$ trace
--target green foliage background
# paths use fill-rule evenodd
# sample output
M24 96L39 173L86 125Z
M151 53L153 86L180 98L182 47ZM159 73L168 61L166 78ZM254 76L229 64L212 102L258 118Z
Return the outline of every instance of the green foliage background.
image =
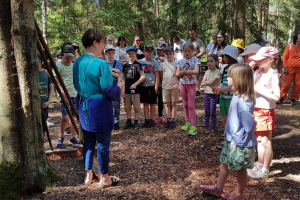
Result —
M35 16L42 29L42 20L41 2L45 1L47 6L47 14L46 18L47 32L46 37L50 48L53 53L60 50L60 47L63 43L68 41L81 43L81 37L86 29L91 28L96 28L108 35L114 35L116 38L121 35L125 36L127 40L127 45L131 45L133 41L134 36L139 34L141 30L138 29L137 23L141 22L143 26L143 34L144 38L143 43L150 43L155 44L161 36L172 45L172 39L176 34L183 39L187 39L189 29L193 28L197 30L197 36L203 40L206 45L211 41L211 33L221 31L226 33L228 44L234 39L234 21L235 5L242 1L234 0L163 0L132 0L52 0L35 0ZM259 0L245 0L246 6L246 28L245 33L246 39L245 43L248 45L257 39L257 34L263 34L263 39L267 35L268 40L282 51L289 42L289 31L292 30L292 37L294 33L295 21L299 14L299 0L267 0L269 4L268 24L267 29L263 29L261 33L257 33L258 27L257 18L259 7ZM138 2L142 4L138 8Z

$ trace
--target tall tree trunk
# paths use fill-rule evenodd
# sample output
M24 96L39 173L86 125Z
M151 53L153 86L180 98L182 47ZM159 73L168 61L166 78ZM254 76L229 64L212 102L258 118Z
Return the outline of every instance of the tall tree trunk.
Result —
M295 25L294 34L291 35L293 35L298 33L299 31L300 33L300 12L299 12L296 17L295 21ZM294 8L297 8L295 9L299 11L300 10L300 6L298 6ZM298 4L300 5L300 0L298 0Z
M143 41L145 39L144 36L143 18L142 14L140 14L140 20L138 21L137 22L138 33L141 40ZM141 0L136 0L137 13L138 12L142 12L142 7L143 1Z
M0 56L5 59L0 59L0 86L2 90L0 98L0 124L0 178L1 176L0 190L9 189L4 191L0 191L0 195L9 195L9 190L18 186L14 193L16 194L22 191L31 192L43 191L45 188L48 169L47 161L43 145L43 136L41 122L40 100L38 86L38 72L36 46L37 36L34 21L34 4L33 0L2 0L6 2L1 6L0 15L1 26L0 35ZM8 178L15 180L11 186L9 182L2 181L2 178L10 175L10 169L16 171ZM7 170L3 172L3 166L9 166ZM15 176L18 176L16 180Z
M106 11L107 4L107 0L98 0L100 9L104 11L105 9Z
M46 36L47 30L47 3L46 1L48 0L41 0L41 4L42 16L42 26L43 36L45 40L46 44L47 42Z
M263 34L265 39L269 38L267 37L268 33L268 24L269 20L268 22L269 10L269 0L264 0L263 7L263 30L264 34Z
M245 41L245 37L246 23L246 0L238 0L240 1L236 1L235 6L235 17L236 15L235 24L235 31L234 38L236 38L234 39L241 38Z
M263 0L258 0L258 21L257 26L258 24L256 38L259 42L260 41L262 40L262 24L263 8Z
M177 22L178 16L178 4L177 0L171 0L170 3L170 7L171 11L170 14L169 29L171 30L170 35L170 39L169 41L172 46L173 44L173 39L177 34L177 32L175 31L178 24L178 20Z

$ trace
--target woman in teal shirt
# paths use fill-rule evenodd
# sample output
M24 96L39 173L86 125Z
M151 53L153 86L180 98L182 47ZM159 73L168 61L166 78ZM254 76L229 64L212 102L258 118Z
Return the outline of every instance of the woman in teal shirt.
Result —
M79 116L84 135L84 142L83 146L86 175L85 180L85 184L91 183L93 175L92 169L94 153L94 148L97 140L97 155L101 177L99 184L102 187L108 187L112 185L113 179L108 175L109 159L109 150L111 134L112 129L114 129L113 106L113 100L117 101L120 100L120 90L119 86L113 86L113 77L106 62L96 57L101 55L105 45L105 35L99 31L94 29L88 29L84 34L82 38L83 45L86 49L86 53L77 58L73 68L73 82L78 94L77 96Z

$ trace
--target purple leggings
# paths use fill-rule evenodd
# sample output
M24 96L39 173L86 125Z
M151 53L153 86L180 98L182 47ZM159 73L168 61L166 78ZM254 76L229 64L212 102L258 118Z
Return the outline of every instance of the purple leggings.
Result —
M204 100L205 118L205 128L209 128L209 121L211 117L211 129L214 130L216 129L216 120L217 122L216 113L216 106L218 99L218 94L206 94L205 92L204 96Z
M195 102L195 94L196 90L195 88L195 84L180 84L179 87L182 98L184 111L185 119L186 123L190 123L190 116L191 118L191 124L192 126L196 126L196 121Z

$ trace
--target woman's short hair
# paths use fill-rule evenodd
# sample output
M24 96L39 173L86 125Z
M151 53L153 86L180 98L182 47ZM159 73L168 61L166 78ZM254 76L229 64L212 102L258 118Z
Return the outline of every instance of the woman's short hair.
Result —
M104 33L103 33L96 29L89 29L86 31L85 32L82 37L82 43L85 48L90 47L93 43L94 41L99 42L102 40L105 40L105 36Z

